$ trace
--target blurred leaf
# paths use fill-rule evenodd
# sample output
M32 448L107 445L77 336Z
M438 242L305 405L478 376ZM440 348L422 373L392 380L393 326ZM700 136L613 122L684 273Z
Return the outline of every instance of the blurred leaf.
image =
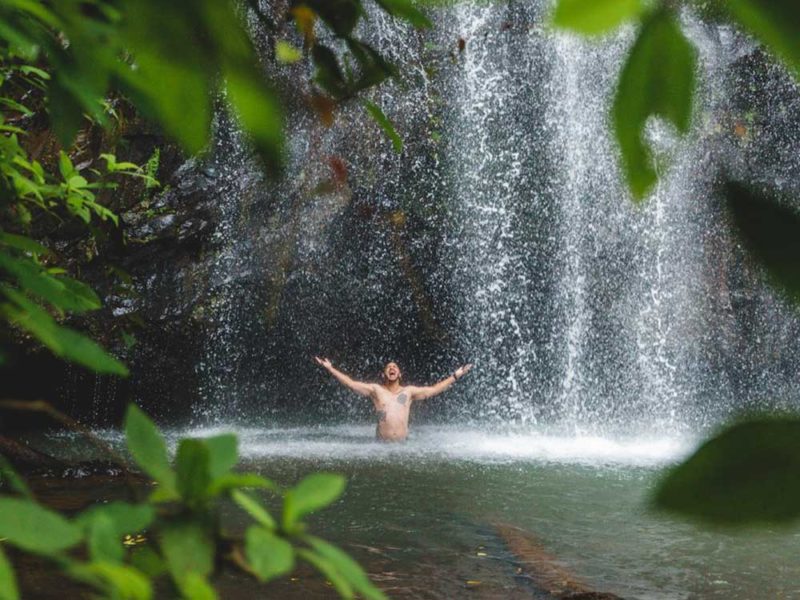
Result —
M348 599L354 598L354 593L351 585L344 576L339 573L331 562L325 558L311 551L304 549L298 549L297 555L308 562L318 570L334 587L341 598Z
M614 129L622 155L623 170L634 198L638 200L645 196L657 179L652 153L644 142L644 127L651 116L661 117L669 121L682 133L686 133L690 125L692 100L695 83L695 51L684 36L672 12L665 8L655 12L645 20L620 76L612 110Z
M187 520L167 524L162 531L160 541L161 550L173 579L180 586L190 573L195 573L203 577L207 576L213 571L214 545L210 533L199 522Z
M226 82L230 101L240 122L247 132L256 149L267 166L277 168L282 164L283 140L283 118L280 106L274 94L257 71L248 69L231 69L226 72Z
M383 130L390 139L391 140L395 150L398 154L402 153L404 143L396 131L392 123L385 115L378 106L366 100L364 104L368 112L373 119Z
M233 489L244 488L256 488L276 490L277 486L271 481L259 475L248 473L241 474L237 473L229 473L216 478L212 483L209 492L210 495L217 495Z
M245 553L248 563L255 573L258 579L263 582L288 573L294 568L294 552L290 543L278 537L260 526L252 526L247 529L245 539Z
M203 440L209 451L209 474L213 480L228 473L238 462L238 440L235 434L223 434L221 435L205 438Z
M67 549L79 543L83 537L79 528L74 525L57 513L48 510L29 500L6 497L0 497L0 538L7 538L8 543L33 553L49 555Z
M0 545L0 600L20 600L19 592L13 568L4 553Z
M770 418L754 418L733 425L707 441L686 461L668 471L657 488L654 499L656 507L721 524L733 524L783 522L796 519L800 512L800 418Z
M71 146L84 121L83 110L80 104L64 85L60 77L56 76L54 80L48 85L48 107L53 130L62 146L67 147Z
M100 308L101 302L95 293L86 285L68 278L57 278L50 275L37 264L28 258L18 257L13 257L0 251L0 268L13 275L23 289L36 295L59 309L79 313Z
M364 598L372 600L386 600L386 596L370 580L359 564L346 553L332 544L313 536L303 537L317 554L329 562Z
M291 64L297 62L302 59L302 52L291 44L283 40L278 40L275 45L275 56L277 61L284 64Z
M180 584L181 595L187 600L217 600L217 593L205 578L196 573L189 573Z
M17 473L9 461L0 453L0 482L6 482L10 488L20 494L32 499L32 493L25 482Z
M795 211L777 203L777 199L736 182L728 182L724 190L729 209L739 233L747 248L766 269L771 281L796 303L800 303L800 217Z
M793 0L728 0L727 8L731 15L765 44L778 56L784 60L796 78L800 80L800 13L797 2Z
M376 0L376 3L384 9L387 13L405 20L418 28L430 28L432 24L428 17L417 8L411 0Z
M233 490L231 494L231 498L256 521L270 531L275 529L276 522L268 512L258 501L247 494L238 490Z
M131 504L121 501L115 501L110 503L91 507L79 515L76 520L80 524L86 527L97 517L103 515L111 521L115 537L121 538L126 534L130 534L140 532L149 526L155 518L155 511L152 506L145 504Z
M354 91L359 91L378 85L388 78L397 75L395 67L388 62L373 48L367 44L352 38L347 38L346 41L348 47L353 55L359 63L360 74L358 78L352 85Z
M167 568L161 556L150 547L145 545L132 549L130 560L132 566L149 577L154 578L159 576L166 572Z
M87 564L79 564L71 567L72 574L87 581L91 581L95 578L99 578L111 586L116 593L111 597L126 600L150 600L152 596L152 590L150 582L146 576L132 567L105 561L94 561Z
M196 506L204 500L210 482L209 467L209 450L203 441L194 439L182 439L179 444L176 456L177 489L185 501L191 506Z
M285 494L283 517L283 527L288 531L292 530L296 524L304 515L324 507L335 501L342 493L346 484L344 477L340 475L320 472L310 475L304 479L300 483Z
M88 541L89 552L93 561L106 561L114 563L120 563L124 555L124 549L121 542L120 536L117 536L113 522L107 515L100 513L94 515L89 524Z
M52 254L50 250L35 240L28 237L4 232L0 232L0 244L15 248L32 254L41 255L50 255Z
M330 28L333 32L339 36L347 36L351 34L363 12L360 1L354 0L303 0L302 4L306 5L319 15L319 16Z
M316 68L316 72L314 78L318 85L335 98L342 98L348 95L348 87L340 68L337 57L333 51L325 46L317 43L312 50L312 57Z
M644 8L642 0L559 0L555 8L552 19L554 26L581 34L592 35L602 34L613 30L623 23L639 17Z
M3 285L0 289L14 304L0 304L0 312L12 323L28 331L58 356L87 367L98 373L107 373L128 376L128 370L122 363L108 354L98 345L90 339L71 329L58 325L48 313L16 291Z
M134 404L130 404L127 411L125 421L125 430L128 448L141 469L160 483L167 493L172 492L174 495L176 482L175 475L170 466L168 457L166 444L161 434L151 420Z

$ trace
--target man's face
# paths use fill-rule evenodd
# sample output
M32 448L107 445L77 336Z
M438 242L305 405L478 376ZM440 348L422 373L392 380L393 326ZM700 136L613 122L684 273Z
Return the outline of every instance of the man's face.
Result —
M401 376L401 372L399 366L393 362L389 362L384 368L383 372L385 380L388 382L398 381Z

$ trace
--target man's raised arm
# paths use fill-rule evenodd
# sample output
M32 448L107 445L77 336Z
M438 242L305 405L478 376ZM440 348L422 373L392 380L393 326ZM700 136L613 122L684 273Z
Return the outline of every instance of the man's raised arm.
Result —
M333 367L330 360L317 357L315 357L315 361L322 366L341 383L350 389L359 394L366 396L372 396L374 389L374 385L354 380L345 374Z
M453 384L473 368L473 364L466 364L455 370L451 375L431 386L419 387L410 387L409 391L412 400L421 400L435 396L443 392L453 385Z

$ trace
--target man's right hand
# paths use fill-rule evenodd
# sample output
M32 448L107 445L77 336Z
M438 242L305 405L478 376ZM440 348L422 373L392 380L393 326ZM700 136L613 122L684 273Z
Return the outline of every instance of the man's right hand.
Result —
M315 361L320 365L327 369L333 368L332 367L332 365L329 359L317 357L315 355Z

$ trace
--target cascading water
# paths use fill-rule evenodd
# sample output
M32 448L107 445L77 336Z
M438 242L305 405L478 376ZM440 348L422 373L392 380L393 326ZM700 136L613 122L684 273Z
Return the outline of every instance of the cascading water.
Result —
M757 157L784 187L800 165L787 149L776 158L766 141L777 124L765 113L743 135L738 121L759 108L753 98L740 98L738 80L755 68L740 62L755 52L752 44L723 26L705 25L686 13L684 28L697 48L701 67L694 132L683 140L657 122L647 132L661 158L662 180L641 207L631 203L621 177L607 116L616 78L633 36L630 30L599 41L587 41L546 28L549 2L441 8L431 32L417 33L376 13L364 34L401 66L403 81L383 86L374 97L405 137L406 150L398 157L358 105L342 109L333 128L323 129L312 115L296 116L289 128L291 181L268 186L235 159L238 188L220 201L236 203L247 197L246 217L234 218L219 265L227 283L219 287L218 331L209 346L205 395L216 407L237 404L245 414L281 405L314 415L341 414L341 395L332 403L322 401L309 357L322 352L361 378L375 373L382 359L398 356L416 380L431 380L466 359L478 365L454 398L428 409L429 417L552 426L578 432L644 428L666 431L703 428L741 407L797 403L797 318L754 275L728 232L714 189L719 164L752 179L744 162ZM790 114L800 113L799 93L780 67L771 67L764 84ZM331 192L315 193L332 158L345 160L349 184ZM792 130L783 141L788 148L798 149L796 118ZM366 414L349 404L344 412Z

